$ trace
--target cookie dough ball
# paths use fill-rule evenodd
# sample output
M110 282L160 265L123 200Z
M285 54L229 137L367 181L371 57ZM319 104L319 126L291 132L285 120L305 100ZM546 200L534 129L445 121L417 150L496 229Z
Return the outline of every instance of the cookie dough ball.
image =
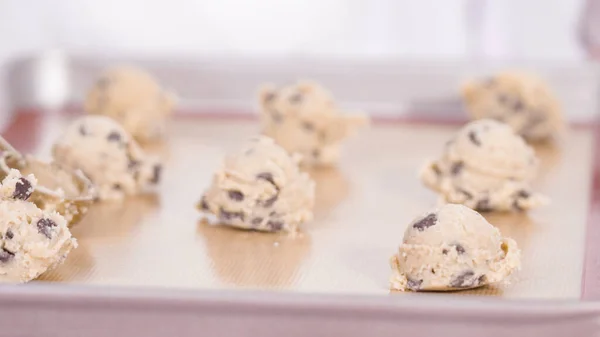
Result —
M535 155L534 150L506 124L491 119L481 119L468 124L461 129L453 140L448 143L440 159L427 163L420 173L420 178L426 186L440 193L443 202L458 203L479 211L523 211L543 205L547 202L546 197L533 192L529 182L536 176L539 161Z
M164 136L167 120L173 109L175 103L174 96L161 88L156 79L142 69L126 66L121 66L108 69L101 76L94 86L89 92L85 101L85 108L88 113L92 114L109 116L119 122L136 140L143 142L156 140Z
M240 228L274 232L279 231L296 232L299 225L312 219L313 213L315 184L307 174L299 171L297 158L290 157L284 149L276 144L272 139L265 136L260 136L250 140L239 152L227 156L221 168L215 173L211 185L198 204L198 208L203 212L215 215L221 223Z
M263 134L273 138L281 146L289 152L300 154L304 165L333 165L338 162L340 155L340 150L343 140L352 135L358 128L368 124L368 118L361 114L343 114L336 105L330 93L324 88L316 83L307 81L300 82L279 88L272 85L266 85L261 88L259 101Z
M30 195L28 200L34 203L42 210L56 210L67 220L70 226L79 222L85 215L96 197L95 187L83 173L78 170L72 170L52 162L46 162L30 155L22 155L0 136L0 148L5 151L0 151L0 179L7 177L12 170L17 170L23 175L33 174L39 182Z
M516 133L528 140L535 141L546 140L560 135L564 130L564 126L560 104L557 98L542 80L531 74L515 72L504 72L482 80L473 80L465 84L461 91L466 108L473 119L489 118L507 123L514 129Z
M447 204L437 209L426 213L413 220L406 230L397 254L393 255L390 261L393 273L389 283L392 290L433 291L446 291L473 288L508 280L507 278L520 268L520 252L514 239L502 237L498 229L487 222L483 216L465 206L454 204Z
M27 282L36 278L41 274L62 263L71 250L77 246L77 242L71 235L65 218L55 211L44 211L38 208L34 203L27 200L35 188L37 181L33 175L24 177L16 170L12 170L2 182L0 190L0 282L15 283Z
M121 199L127 195L132 195L140 193L150 186L158 184L161 174L162 166L157 159L148 156L119 124L111 118L104 116L92 116L88 115L73 121L54 145L52 152L54 161L72 169L80 169L96 186L98 198L102 200L115 199Z

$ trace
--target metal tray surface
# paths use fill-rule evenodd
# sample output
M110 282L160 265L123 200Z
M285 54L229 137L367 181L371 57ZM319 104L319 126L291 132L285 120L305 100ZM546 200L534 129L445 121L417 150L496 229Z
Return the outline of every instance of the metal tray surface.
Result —
M51 144L65 124L81 112L81 98L102 67L119 62L135 62L146 67L180 95L181 104L165 144L148 149L165 157L165 179L156 194L133 198L122 204L97 204L73 231L81 244L61 267L24 286L0 286L0 336L30 335L91 336L158 336L174 332L181 336L195 336L202 332L214 335L329 335L333 334L390 336L402 333L430 336L527 335L531 334L588 336L596 331L600 306L600 178L600 133L596 124L598 79L596 65L522 65L544 73L567 105L566 114L574 129L560 147L535 146L544 166L535 187L552 197L552 205L526 214L487 216L505 235L515 238L524 251L523 269L511 285L444 294L389 293L387 282L390 272L387 260L400 242L404 228L414 215L434 205L436 196L417 181L416 171L424 160L438 155L442 144L466 119L455 92L459 81L470 76L487 73L507 65L351 60L180 58L146 59L122 56L55 53L21 59L1 67L0 101L5 117L3 135L20 150L47 158ZM306 225L301 236L293 239L277 234L251 233L202 224L194 205L222 156L258 130L253 114L256 86L265 81L283 82L307 76L328 85L343 105L368 111L376 123L349 141L339 169L310 171L317 182L316 220Z

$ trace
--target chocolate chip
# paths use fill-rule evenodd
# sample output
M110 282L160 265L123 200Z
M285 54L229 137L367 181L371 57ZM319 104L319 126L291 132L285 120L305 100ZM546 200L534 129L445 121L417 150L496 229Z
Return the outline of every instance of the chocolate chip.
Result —
M87 129L86 129L85 125L81 124L78 130L80 135L84 136L88 135Z
M467 199L468 200L472 199L473 197L473 195L469 192L463 189L459 189L461 188L457 189L458 192L464 195Z
M251 223L252 225L256 226L260 225L263 221L263 218L258 217L253 219L252 218Z
M115 190L121 190L122 188L122 186L120 184L116 183L114 184L113 184L112 188Z
M513 209L517 210L518 211L522 211L524 210L519 203L520 200L529 198L530 197L530 193L529 192L524 190L519 190L521 191L518 191L512 204Z
M464 247L460 244L453 244L453 245L455 249L459 255L464 254L466 252Z
M128 165L128 169L134 169L140 165L140 162L136 160L132 159L129 159Z
M493 209L490 204L490 200L487 198L483 198L477 202L475 209L478 211L483 212L489 212L493 210Z
M107 140L110 141L120 142L122 138L120 133L117 131L111 131L107 137Z
M416 291L420 290L423 280L418 280L410 278L407 278L407 288L413 291Z
M200 208L205 211L208 211L209 210L209 206L204 196L201 201Z
M230 190L227 192L229 198L236 201L241 201L244 199L244 195L241 191L235 190Z
M13 259L15 255L14 253L9 251L4 248L3 247L1 251L0 249L0 262L6 263Z
M497 98L498 98L498 102L503 105L508 104L510 100L508 95L504 94L499 94Z
M313 132L315 128L313 124L305 121L301 124L303 129L309 132Z
M272 110L271 113L271 118L272 118L274 122L279 123L283 121L283 117L278 111L274 110Z
M284 225L284 223L280 221L274 220L270 220L267 222L267 226L273 231L278 231L282 229Z
M278 189L278 187L275 182L272 174L268 172L262 172L264 173L259 173L256 177L257 179L266 180Z
M8 229L6 232L5 237L8 239L12 239L14 238L14 234L11 229Z
M474 278L475 274L472 270L467 270L455 277L450 281L450 287L455 288L467 288L471 287L475 285L478 279L479 278Z
M482 285L486 283L487 283L487 279L486 275L482 275L477 278L477 284L475 285Z
M442 254L447 255L448 253L448 249L444 248L442 251Z
M290 103L295 104L297 104L301 102L303 98L303 97L301 93L297 93L293 95L289 98Z
M517 98L513 103L513 107L514 112L521 112L524 108L524 104L521 100Z
M415 223L413 224L413 228L417 229L419 231L424 231L425 229L435 225L437 221L437 217L436 214L429 214L423 218Z
M475 132L476 131L470 131L468 135L469 138L471 142L477 146L481 146L481 143Z
M15 199L26 200L30 197L32 192L33 192L31 183L26 179L22 177L20 177L15 186L15 190L12 196Z
M464 163L461 161L457 161L452 164L451 169L450 169L452 174L455 175L455 176L460 174L464 167Z
M519 203L519 199L514 199L512 203L512 208L515 210L520 212L524 210Z
M232 219L238 218L242 220L243 222L244 218L244 213L240 211L241 212L231 212L227 211L222 208L221 208L219 214L220 212L220 217L224 219L225 220L234 220Z
M312 155L314 158L318 158L320 155L320 151L319 149L315 149L312 151Z
M265 103L269 103L269 102L273 101L276 96L276 93L272 92L270 92L265 95L264 100Z
M278 194L275 194L274 196L268 199L263 201L259 201L259 204L264 207L266 208L270 207L276 202L278 198Z
M160 181L161 176L162 172L162 165L158 164L157 164L153 167L153 173L152 177L150 181L153 184L158 184Z
M51 233L52 235L51 229L52 227L56 227L58 225L52 220L47 218L43 218L39 220L38 219L37 226L38 232L44 235L49 239L51 238Z

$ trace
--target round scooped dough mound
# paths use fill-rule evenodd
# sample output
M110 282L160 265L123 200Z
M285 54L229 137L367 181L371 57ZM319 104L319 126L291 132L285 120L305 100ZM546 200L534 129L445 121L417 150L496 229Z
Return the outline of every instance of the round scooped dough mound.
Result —
M528 140L536 141L554 138L562 134L565 128L559 101L543 80L532 74L512 71L507 71L482 80L478 79L467 82L462 89L462 95L466 108L473 119L491 118L507 123L514 129L516 133Z
M527 180L535 177L538 168L539 162L532 147L525 142L522 137L516 135L507 124L488 119L483 119L466 124L448 145L446 152L451 159L459 160L469 167L475 167L480 171L491 175L514 178L520 180Z
M307 174L300 171L298 165L298 159L291 156L271 139L265 136L259 136L250 140L239 152L226 156L222 166L214 175L211 185L202 198L198 206L201 211L216 216L221 223L240 228L274 232L279 231L296 232L300 224L312 220L313 214L315 183Z
M465 206L456 204L448 204L422 215L413 220L406 230L397 254L393 255L390 261L393 272L390 282L391 290L434 291L447 291L474 288L485 285L508 281L508 277L520 268L520 252L515 241L509 238L503 238L497 228L493 226L480 214Z
M102 200L115 199L121 199L126 195L132 195L140 193L149 186L158 184L161 176L162 166L157 159L146 155L136 142L117 122L110 118L105 116L88 115L79 118L72 122L53 146L53 155L54 161L72 169L80 169L94 184L98 192L98 198Z
M266 85L261 88L259 96L259 101L263 134L272 138L281 146L289 152L300 154L303 164L319 166L319 165L328 166L336 164L339 160L342 141L354 134L357 129L368 124L368 118L362 114L345 114L336 106L330 93L323 87L316 83L309 81L299 81L299 82L278 88L272 85Z
M175 104L174 96L161 88L156 79L144 70L129 66L119 66L105 70L88 94L85 103L85 109L88 113L109 116L117 121L137 140L141 142L156 140L164 136L166 124Z
M533 192L530 184L537 172L539 162L532 148L506 124L490 119L483 119L470 122L464 126L452 140L448 142L440 159L427 163L420 173L420 177L424 184L440 194L443 202L460 203L478 211L522 211L541 206L549 202L546 197Z
M38 208L34 203L27 200L38 182L32 174L24 178L17 170L11 170L0 186L0 282L19 283L27 282L36 278L43 273L62 263L71 250L77 246L77 242L71 235L65 218L55 211L44 211Z

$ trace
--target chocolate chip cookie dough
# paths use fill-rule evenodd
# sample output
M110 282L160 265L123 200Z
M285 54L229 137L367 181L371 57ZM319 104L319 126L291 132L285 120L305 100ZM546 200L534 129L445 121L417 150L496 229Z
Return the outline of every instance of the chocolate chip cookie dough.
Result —
M357 129L368 124L368 118L361 114L344 114L336 105L331 94L323 87L316 83L308 81L299 82L278 88L273 85L265 85L260 89L259 101L263 134L272 138L281 146L289 152L300 154L302 164L327 166L336 164L340 156L340 150L343 140L355 133Z
M53 162L45 162L31 155L23 155L11 146L4 138L0 137L0 179L4 179L15 169L24 175L34 174L38 182L28 199L41 209L45 211L49 210L59 212L67 221L70 227L77 224L85 215L96 197L96 190L90 180L79 170L73 170Z
M54 211L44 211L28 200L36 187L37 181L33 175L23 176L16 170L12 170L2 181L0 191L0 282L15 283L21 283L31 281L46 271L62 263L71 250L77 246L77 241L72 237L67 225L67 221L58 213Z
M532 148L506 124L491 119L482 119L471 122L462 128L454 138L447 143L441 158L426 164L420 173L420 177L423 183L440 194L443 202L462 204L478 211L519 211L528 210L548 203L547 197L533 192L530 183L537 173L539 162Z
M106 70L100 77L88 94L85 103L86 113L109 116L117 121L138 141L143 142L157 140L164 136L167 121L175 104L174 95L165 91L154 77L142 69L130 66L118 66Z
M121 126L111 118L104 116L88 115L77 119L70 124L54 145L52 152L54 161L69 168L81 170L95 185L99 200L121 199L125 196L137 194L142 192L149 187L158 184L161 176L162 166L156 158L148 156Z
M543 80L531 74L511 71L507 71L488 78L471 80L462 87L462 95L467 110L473 119L489 118L498 120L509 124L516 132L527 140L536 141L555 139L563 133L565 128L559 100Z
M447 204L437 209L433 210L418 217L409 224L397 253L393 255L390 261L393 274L390 280L390 289L404 291L447 291L474 288L485 285L509 281L508 277L521 268L520 252L514 239L502 237L498 229L487 222L483 216L465 206L454 204Z
M239 228L273 232L277 231L296 232L300 224L312 220L313 214L315 184L309 176L299 170L297 158L292 157L271 139L265 136L259 136L252 139L238 152L226 156L221 168L215 173L211 185L201 199L197 206L202 212L216 216L220 223Z

